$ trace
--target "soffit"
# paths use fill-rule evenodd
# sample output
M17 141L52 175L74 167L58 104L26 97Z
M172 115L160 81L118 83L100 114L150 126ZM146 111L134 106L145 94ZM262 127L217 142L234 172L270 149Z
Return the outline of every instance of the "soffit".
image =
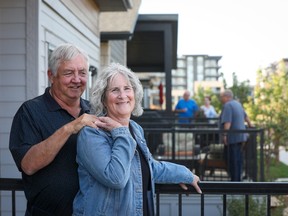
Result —
M138 16L138 12L140 7L141 1L142 0L131 0L132 2L133 7L132 8L127 10L128 11L106 12L100 12L100 23L101 41L110 40L117 40L122 39L126 40L130 39L131 36L134 31L135 26Z
M99 6L102 12L103 11L127 11L127 10L132 8L133 6L133 0L95 0L95 1Z

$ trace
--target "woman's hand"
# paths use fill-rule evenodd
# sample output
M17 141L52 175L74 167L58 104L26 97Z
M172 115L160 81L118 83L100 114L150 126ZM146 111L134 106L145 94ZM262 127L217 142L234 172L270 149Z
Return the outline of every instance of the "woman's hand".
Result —
M194 175L193 182L191 184L199 194L202 194L202 192L198 184L200 181L199 177L196 175ZM189 189L188 188L184 183L180 183L181 188L185 190Z
M110 131L115 128L123 126L118 122L109 117L98 117L98 121L94 123L98 126L97 127L105 129L109 131Z

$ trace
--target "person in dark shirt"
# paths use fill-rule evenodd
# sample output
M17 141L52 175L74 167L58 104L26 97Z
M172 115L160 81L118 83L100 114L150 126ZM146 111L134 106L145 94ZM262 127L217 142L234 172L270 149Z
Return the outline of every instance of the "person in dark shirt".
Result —
M28 101L24 102L18 110L14 117L11 129L9 147L12 155L19 170L22 174L25 195L27 199L27 203L26 216L53 216L64 216L72 214L72 206L73 200L79 188L76 159L76 150L77 132L84 126L96 127L95 123L97 119L95 115L88 114L90 110L89 102L80 97L85 90L88 77L89 60L87 54L79 48L71 44L62 44L53 51L49 60L48 76L51 86L46 89L44 94Z

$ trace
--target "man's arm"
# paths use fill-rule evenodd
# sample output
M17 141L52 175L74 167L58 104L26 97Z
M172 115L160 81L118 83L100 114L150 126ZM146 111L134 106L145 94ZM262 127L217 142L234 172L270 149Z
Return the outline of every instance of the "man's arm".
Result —
M229 130L231 126L231 123L229 122L225 122L224 124L224 128L223 129L225 130ZM227 144L227 133L223 133L225 134L222 134L223 138L223 142L226 146Z
M182 108L184 109L175 109L174 112L178 113L182 113L187 111L187 108Z
M83 114L83 115L71 122L65 125L60 128L53 134L45 140L37 144L32 146L27 152L23 158L21 162L21 168L27 175L31 175L37 172L37 171L50 164L64 145L69 137L73 134L78 133L79 130L85 126L88 126L96 128L95 121L97 121L97 117L93 115Z
M248 116L246 114L245 121L248 125L249 129L250 128L254 126L252 125L250 120Z

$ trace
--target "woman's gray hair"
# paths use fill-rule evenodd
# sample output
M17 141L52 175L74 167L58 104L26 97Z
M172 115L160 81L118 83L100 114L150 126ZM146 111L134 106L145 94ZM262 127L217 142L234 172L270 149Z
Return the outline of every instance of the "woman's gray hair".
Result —
M101 115L105 115L107 112L104 103L106 91L111 80L118 74L122 74L127 80L134 90L135 106L132 112L132 115L137 116L138 116L142 115L143 111L143 109L141 105L143 96L143 89L139 78L135 75L136 74L126 67L117 63L112 63L107 67L105 68L99 76L94 84L92 89L92 93L90 98L90 102L94 111L97 116Z
M87 71L89 68L89 59L88 54L78 47L72 44L71 44L65 43L67 44L62 44L53 50L49 59L48 66L49 70L54 74L52 75L56 75L59 67L60 63L64 61L69 61L78 56L79 54L83 56L87 63Z

